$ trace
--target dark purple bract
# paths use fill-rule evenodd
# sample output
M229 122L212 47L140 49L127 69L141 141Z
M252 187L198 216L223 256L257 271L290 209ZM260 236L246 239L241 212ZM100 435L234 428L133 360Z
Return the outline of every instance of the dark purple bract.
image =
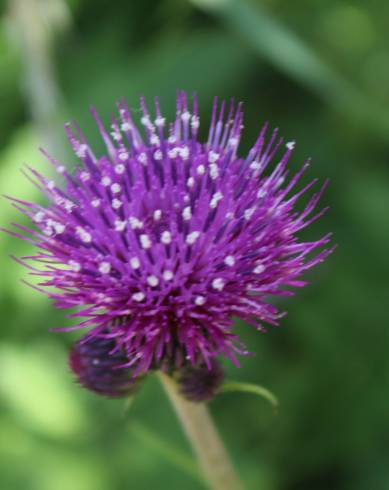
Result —
M187 365L178 371L176 378L180 393L188 400L194 402L201 402L213 400L224 380L224 372L221 365L217 359L212 359L210 367L204 364L196 366L191 365Z
M125 367L117 367L127 364L127 358L125 353L118 351L114 340L105 338L93 337L89 337L81 340L73 345L69 355L69 365L77 381L85 388L95 393L111 398L116 398L127 397L136 393L140 385L141 377L132 378L132 372L131 368Z

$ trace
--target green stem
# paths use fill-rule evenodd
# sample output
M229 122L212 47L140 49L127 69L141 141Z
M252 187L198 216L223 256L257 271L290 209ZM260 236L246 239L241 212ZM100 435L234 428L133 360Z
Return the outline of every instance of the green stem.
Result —
M58 138L56 127L63 104L62 95L58 86L56 79L52 53L52 46L54 38L54 33L65 27L69 20L67 6L65 0L10 0L9 6L11 25L14 30L14 38L20 50L23 67L22 81L26 99L31 115L32 121L39 132L45 147L50 151L56 153L57 157L64 154L62 140Z
M243 487L236 473L205 404L189 402L181 396L174 380L170 377L160 372L160 379L188 438L192 446L210 489L215 490L243 490Z

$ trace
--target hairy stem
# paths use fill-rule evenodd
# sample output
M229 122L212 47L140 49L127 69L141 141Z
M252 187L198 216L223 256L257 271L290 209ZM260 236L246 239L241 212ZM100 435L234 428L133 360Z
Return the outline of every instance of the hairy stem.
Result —
M200 465L210 489L215 490L243 490L243 487L225 449L206 406L204 403L196 403L190 402L184 399L179 392L175 381L170 377L160 372L160 379L198 459Z

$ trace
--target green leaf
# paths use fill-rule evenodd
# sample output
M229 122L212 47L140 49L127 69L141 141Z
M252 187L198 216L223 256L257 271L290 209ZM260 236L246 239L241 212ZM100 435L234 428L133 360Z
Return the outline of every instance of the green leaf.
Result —
M267 400L275 409L278 408L279 403L277 398L271 391L264 387L260 385L251 383L247 383L236 381L225 381L219 390L219 393L240 392L254 394L263 398Z
M68 439L73 440L79 433L86 433L89 428L87 415L77 398L77 391L73 386L73 381L66 371L66 352L58 348L57 344L45 343L23 347L5 343L0 346L0 397L6 409L26 430L35 431L45 436L63 440Z

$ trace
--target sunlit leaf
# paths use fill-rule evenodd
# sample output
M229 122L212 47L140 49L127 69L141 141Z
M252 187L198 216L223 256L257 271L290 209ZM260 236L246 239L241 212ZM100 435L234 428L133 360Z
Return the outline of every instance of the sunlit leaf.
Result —
M42 433L47 436L60 438L73 437L87 429L88 423L86 416L76 398L77 390L72 391L69 389L73 382L66 370L66 359L62 357L55 344L45 348L36 346L34 350L3 344L0 349L0 395L10 413L23 425L29 430Z

